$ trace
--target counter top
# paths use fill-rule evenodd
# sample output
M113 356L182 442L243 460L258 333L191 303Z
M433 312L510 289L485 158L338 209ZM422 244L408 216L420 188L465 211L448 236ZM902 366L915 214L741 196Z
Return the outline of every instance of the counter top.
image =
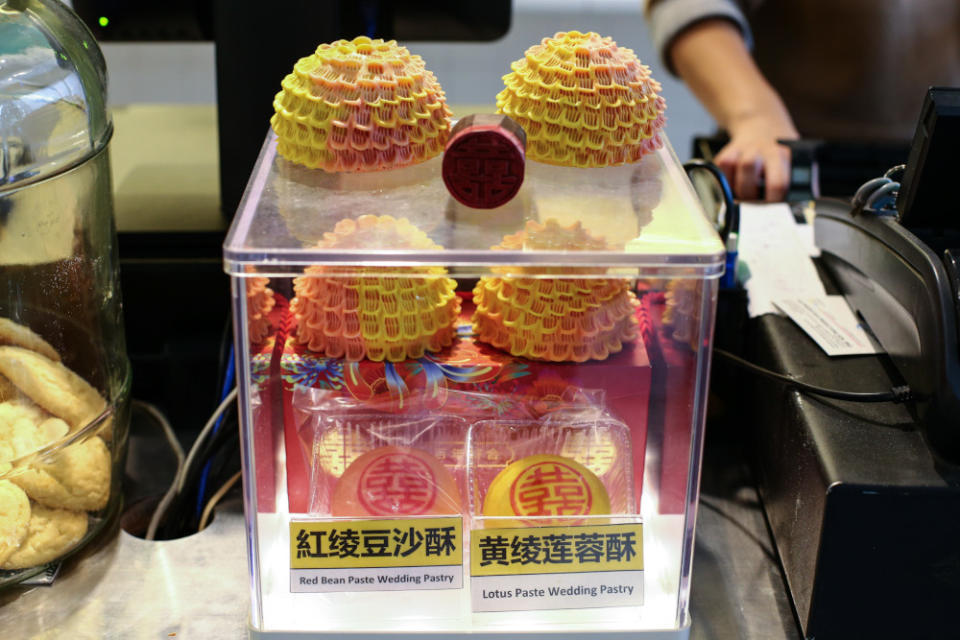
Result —
M245 638L250 599L241 502L235 497L221 504L211 525L202 532L177 540L147 542L120 530L116 524L85 550L65 564L53 587L14 588L0 593L0 624L6 640L57 638ZM739 448L726 442L707 447L694 560L691 602L691 640L800 640L758 497ZM133 444L132 454L151 449ZM135 424L132 442L138 438Z

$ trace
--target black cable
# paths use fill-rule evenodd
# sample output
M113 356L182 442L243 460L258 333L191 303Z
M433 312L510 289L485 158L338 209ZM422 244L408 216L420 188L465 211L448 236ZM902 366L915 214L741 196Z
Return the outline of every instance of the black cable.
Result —
M231 468L239 468L239 429L236 403L231 403L224 412L224 419L218 432L210 436L200 447L191 467L184 470L185 478L183 489L172 501L157 532L157 539L178 538L195 532L199 518L194 509L200 479L204 466L208 460L219 458L214 480L216 480Z
M914 399L912 390L906 385L893 386L890 391L876 392L855 392L832 389L821 387L800 381L788 375L775 372L748 361L734 354L719 348L714 348L713 353L729 361L754 373L763 377L785 383L806 392L813 394L835 399L859 402L887 402L902 403Z
M222 392L228 366L228 359L230 356L230 348L233 343L232 308L227 310L225 325L221 337L218 360L217 381L215 390L218 395L215 395L216 401L212 407L211 411L220 403L225 396Z
M222 485L234 474L241 469L239 430L237 424L231 424L230 427L235 435L224 442L223 446L213 453L209 459L210 463L210 472L208 476L208 485L215 488ZM194 509L192 513L188 511L184 515L182 527L185 534L198 531L201 516ZM192 495L196 496L195 490Z
M740 216L740 209L734 198L732 189L723 172L713 163L699 158L695 158L690 160L682 166L689 176L693 170L705 170L712 175L719 188L724 204L725 217L723 226L718 230L725 245L731 232L739 234Z

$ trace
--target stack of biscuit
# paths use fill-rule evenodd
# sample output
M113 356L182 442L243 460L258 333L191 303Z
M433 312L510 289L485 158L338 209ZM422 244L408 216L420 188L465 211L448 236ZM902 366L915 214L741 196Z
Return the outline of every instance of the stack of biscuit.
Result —
M111 453L104 439L110 433L102 428L100 436L82 433L107 407L106 401L91 385L60 362L60 356L53 347L28 328L0 317L0 570L17 570L42 565L58 558L79 544L87 532L89 512L102 511L108 504L111 482ZM33 455L66 437L76 437L75 442L46 455Z

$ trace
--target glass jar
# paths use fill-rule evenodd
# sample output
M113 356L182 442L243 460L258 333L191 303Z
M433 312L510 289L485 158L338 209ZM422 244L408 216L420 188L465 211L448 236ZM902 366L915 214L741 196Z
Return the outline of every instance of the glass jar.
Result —
M129 422L130 367L124 340L108 147L113 128L106 107L106 71L104 59L89 30L72 11L56 0L0 0L0 586L18 582L72 553L97 534L119 509L121 476Z

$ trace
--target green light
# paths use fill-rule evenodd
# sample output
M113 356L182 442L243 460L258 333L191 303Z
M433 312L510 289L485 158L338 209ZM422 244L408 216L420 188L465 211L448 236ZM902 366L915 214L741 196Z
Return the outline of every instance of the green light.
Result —
M101 27L107 27L109 23L109 19L105 16L101 16L100 18L99 16L98 22Z

